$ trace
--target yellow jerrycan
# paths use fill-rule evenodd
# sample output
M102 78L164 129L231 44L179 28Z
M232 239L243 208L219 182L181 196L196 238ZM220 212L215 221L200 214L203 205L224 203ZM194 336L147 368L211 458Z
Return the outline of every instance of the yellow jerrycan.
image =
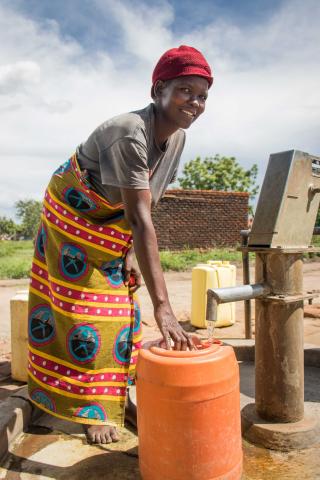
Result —
M192 271L192 295L191 318L191 324L198 328L207 328L206 315L206 306L207 298L206 293L209 288L219 288L236 286L236 267L228 261L215 261L211 260L204 264L198 264ZM216 327L224 327L233 325L235 322L235 302L224 304L218 305Z

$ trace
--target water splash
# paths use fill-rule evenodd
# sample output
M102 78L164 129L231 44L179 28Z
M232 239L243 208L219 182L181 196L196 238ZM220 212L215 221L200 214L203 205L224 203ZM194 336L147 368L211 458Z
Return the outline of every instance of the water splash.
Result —
M209 342L212 343L214 339L214 336L215 322L211 321L207 321L207 333Z

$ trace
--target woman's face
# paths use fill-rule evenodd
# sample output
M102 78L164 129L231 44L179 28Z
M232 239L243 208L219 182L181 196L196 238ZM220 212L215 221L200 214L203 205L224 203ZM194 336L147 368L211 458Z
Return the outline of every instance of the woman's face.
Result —
M205 104L208 94L208 83L206 79L195 75L189 75L176 78L165 82L159 81L155 86L155 103L165 120L179 128L187 129L205 110Z

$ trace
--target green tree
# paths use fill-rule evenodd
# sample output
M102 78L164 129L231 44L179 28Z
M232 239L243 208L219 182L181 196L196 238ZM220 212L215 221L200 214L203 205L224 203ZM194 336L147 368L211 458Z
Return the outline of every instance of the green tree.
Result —
M213 190L234 191L244 191L249 192L252 200L257 194L259 187L255 185L258 172L258 168L255 163L248 171L240 166L235 157L225 157L217 154L213 157L207 157L203 160L199 157L185 164L182 174L178 179L180 186L185 189Z
M0 219L0 236L2 237L6 237L10 238L14 237L17 231L17 226L13 220L8 218L5 216L1 216Z
M39 227L42 206L42 202L31 199L24 200L20 200L15 204L17 217L21 219L21 225L19 225L20 234L26 238L31 239L35 238L37 232Z

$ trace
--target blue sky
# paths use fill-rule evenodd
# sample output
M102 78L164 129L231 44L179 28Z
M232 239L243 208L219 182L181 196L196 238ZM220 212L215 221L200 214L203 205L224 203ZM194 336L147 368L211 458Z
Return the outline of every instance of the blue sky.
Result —
M121 36L117 36L117 24L110 15L101 15L101 3L106 5L111 2L96 2L91 0L57 0L53 1L43 0L7 0L7 5L13 6L22 13L30 18L40 21L50 18L57 21L63 35L75 37L83 45L90 50L97 48L105 48L106 43L110 45L111 49L121 49ZM186 29L192 29L196 26L204 26L218 18L225 18L240 26L246 25L261 21L272 15L281 4L282 0L201 0L197 3L193 0L177 0L169 2L175 15L171 26L172 31L177 35L183 34ZM146 3L160 9L165 2L157 1L149 1ZM134 0L131 4L140 6L141 2ZM106 16L108 17L107 28L104 29ZM112 36L112 44L109 43ZM95 26L100 28L91 28ZM116 4L116 0L112 3Z
M168 48L188 43L203 51L213 68L215 81L210 93L206 113L187 131L187 141L181 164L197 155L206 156L217 153L235 156L245 168L258 163L261 181L270 153L295 148L320 155L319 129L320 125L320 32L319 28L320 4L319 0L187 0L183 1L75 0L1 0L0 5L0 114L1 118L0 151L2 170L0 196L0 214L12 215L14 202L22 198L41 198L52 171L69 156L97 125L112 115L142 107L149 103L150 80L153 68L160 55Z

